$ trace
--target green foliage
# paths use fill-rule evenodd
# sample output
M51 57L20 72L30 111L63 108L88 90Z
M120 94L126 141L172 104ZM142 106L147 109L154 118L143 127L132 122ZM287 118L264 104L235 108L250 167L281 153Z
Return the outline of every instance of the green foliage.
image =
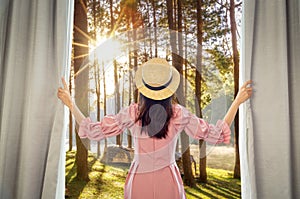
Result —
M203 25L203 38L202 49L203 47L201 73L202 77L201 92L201 108L203 109L210 103L212 99L218 98L222 95L232 95L233 91L233 66L231 53L230 30L228 22L229 18L226 1L222 6L222 1L211 0L213 1L203 1L202 9ZM187 60L189 64L188 73L188 80L190 83L192 89L195 90L195 85L194 81L195 75L196 51L197 47L196 38L197 38L196 31L197 26L196 21L197 14L196 9L196 1L190 0L186 0L184 3L184 21L186 28L184 32L188 45L187 53L188 55ZM187 96L187 98L191 98L191 96Z
M203 19L203 54L202 67L201 71L202 77L201 91L202 95L201 100L201 108L203 109L214 99L224 95L233 96L233 69L229 15L228 5L227 1L213 0L208 1L203 1L202 9ZM168 28L167 10L165 1L149 0L145 1L135 0L123 0L121 1L113 1L113 15L115 23L114 33L124 33L120 40L124 44L123 53L127 57L129 52L133 59L132 46L135 43L137 50L136 54L138 65L153 56L154 46L154 32L143 30L137 34L142 36L137 38L138 41L133 43L133 36L132 27L152 29L154 26L153 14L154 10L158 29ZM186 100L192 108L194 104L195 86L194 80L195 76L195 70L197 42L197 18L196 1L192 0L182 0L183 22L183 31L182 33L184 45L184 57L186 53L186 57L188 64L188 80L190 88L193 92L187 92ZM94 36L97 32L98 37L104 37L110 32L110 2L107 0L88 0L88 6L89 26L90 34ZM164 32L159 32L157 44L158 46L158 56L169 58L171 57L169 41L169 36ZM237 0L237 15L241 15L241 0ZM128 64L126 63L120 63L120 66ZM237 19L238 25L240 20ZM177 25L175 22L175 29Z
M103 1L91 0L87 0L87 7L88 25L89 35L93 38L101 36L106 35L108 34L110 25L109 6L109 4L108 4Z

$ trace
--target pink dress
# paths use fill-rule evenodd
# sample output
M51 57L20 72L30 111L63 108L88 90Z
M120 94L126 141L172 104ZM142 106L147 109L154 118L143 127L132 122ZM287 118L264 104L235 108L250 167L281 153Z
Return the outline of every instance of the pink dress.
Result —
M86 118L80 123L79 136L83 138L88 138L92 140L100 140L106 137L115 136L123 132L125 128L130 129L133 137L135 150L134 154L134 158L131 165L125 182L124 193L124 199L186 199L183 182L179 170L175 161L175 152L176 142L180 133L184 130L187 134L195 139L203 139L211 143L217 144L222 142L226 143L230 143L230 129L226 122L219 120L216 125L209 124L202 119L189 112L186 108L178 104L173 105L174 115L171 119L168 130L168 135L166 139L162 139L150 138L146 133L141 134L141 128L139 124L134 122L138 112L138 104L133 104L121 110L118 114L105 116L101 122L92 122L90 118Z

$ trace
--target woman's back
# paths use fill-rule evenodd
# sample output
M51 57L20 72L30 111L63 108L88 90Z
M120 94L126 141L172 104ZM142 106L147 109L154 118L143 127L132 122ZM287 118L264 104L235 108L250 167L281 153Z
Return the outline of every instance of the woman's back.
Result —
M134 146L135 152L134 159L131 165L125 184L125 190L124 197L130 199L138 198L153 199L181 199L186 198L180 173L175 161L175 151L178 135L178 125L176 125L176 120L179 116L178 113L179 109L178 105L173 105L173 116L170 121L166 138L161 139L154 137L149 137L149 135L145 133L141 134L141 126L139 122L129 127L134 140ZM134 110L129 111L131 119L135 120L138 113L138 104L134 104L128 108Z
M121 134L125 128L129 128L134 139L135 155L130 168L129 174L126 179L124 195L126 199L182 199L186 198L182 181L179 171L175 161L175 149L177 140L179 133L183 131L191 137L195 139L202 139L213 144L223 143L230 143L230 131L229 126L232 122L240 105L252 95L251 81L247 81L240 89L236 98L229 109L223 120L219 120L216 125L209 124L202 119L197 117L185 108L177 104L172 105L171 100L179 85L180 79L180 73L164 59L158 58L153 58L140 66L135 73L135 83L141 97L138 104L133 104L123 109L116 115L105 116L101 122L93 122L82 114L74 102L72 102L70 93L67 85L63 78L64 88L58 88L58 97L69 107L80 127L78 133L80 137L98 141L106 137L115 136Z
M181 199L185 198L184 186L177 166L175 160L175 149L179 133L184 130L190 136L196 139L204 139L212 143L228 142L230 137L230 129L223 121L219 121L216 126L210 124L192 114L185 108L177 104L172 105L173 115L169 122L167 136L161 139L149 136L147 133L141 133L141 123L136 121L139 111L139 104L131 104L130 106L123 109L116 115L107 116L100 122L92 122L88 117L81 122L79 132L80 137L88 137L89 139L98 140L108 137L117 135L123 132L125 128L130 129L134 142L135 155L128 174L125 185L125 198L132 199L136 198L163 199Z

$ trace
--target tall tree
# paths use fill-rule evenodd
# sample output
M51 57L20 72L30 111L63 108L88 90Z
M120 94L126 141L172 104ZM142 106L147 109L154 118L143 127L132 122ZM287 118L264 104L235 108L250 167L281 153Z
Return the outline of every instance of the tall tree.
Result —
M179 89L180 94L178 95L184 96L182 99L183 105L186 105L186 96L184 95L184 91L183 87L184 83L183 72L183 46L182 25L182 1L178 0L177 1L177 14L178 18L177 20L177 24L178 51L178 55L176 56L178 61L178 68L180 72L181 82ZM182 148L185 149L184 154L183 152L182 157L184 168L183 166L185 176L185 180L186 184L192 187L196 186L195 185L194 177L192 172L191 161L190 157L189 136L185 133L181 133L180 137L181 135Z
M96 50L94 50L93 70L94 74L95 87L96 101L96 105L97 121L100 121L100 81L101 83L100 75L98 59L97 57ZM97 2L97 0L92 0L90 3L92 8L91 11L91 15L92 27L88 27L90 28L90 34L93 39L95 43L94 46L97 42L97 38L98 32L97 34L99 27L98 28L99 13L97 13L101 10L99 9L100 5L100 2ZM100 148L100 141L97 141L97 157L100 157L101 153ZM95 46L96 48L97 50L97 47Z
M177 1L178 15L178 21L177 19L178 24L177 27L179 27L179 34L176 36L180 36L178 42L179 46L178 47L178 52L177 49L177 41L175 32L172 32L176 29L174 27L175 25L173 16L174 6L174 2L171 0L167 0L167 10L168 22L170 34L170 42L172 54L172 63L179 72L181 75L181 84L178 89L176 93L179 99L177 100L184 105L184 102L182 80L183 68L183 58L182 47L183 49L181 32L182 30L182 6L181 1ZM190 157L189 138L185 133L181 133L180 138L181 138L182 160L184 175L184 180L185 184L192 187L195 186L194 176L193 175L191 165Z
M89 38L87 32L87 17L86 0L75 0L74 21L74 43L80 44L74 46L74 56L75 90L75 100L77 105L80 109L84 115L88 115L88 84L89 78L88 67L85 67L87 61L88 49L88 40ZM79 138L78 134L78 125L77 123L76 134L76 140L77 150L76 154L77 176L78 178L87 181L89 180L88 175L88 166L87 161L88 153L87 149L82 142L86 142L86 140ZM76 75L81 69L80 75ZM84 69L81 70L82 65Z
M106 98L106 85L105 70L104 64L102 61L102 70L103 84L102 83L103 87L103 107L104 115L108 114L107 113ZM104 149L107 149L107 138L105 138L105 144Z
M120 101L119 84L119 75L117 61L115 60L113 61L114 71L114 83L115 89L114 93L115 97L115 111L116 113L119 112L120 108ZM116 136L116 144L120 146L122 145L121 135L123 134L120 134Z
M154 52L154 57L157 57L158 56L158 52L157 37L157 26L156 11L156 7L155 0L151 0L151 2L153 9L152 17L153 19L154 35L154 45L155 45L154 50L155 54Z
M234 0L230 0L230 9L229 7L230 15L230 19L231 29L230 27L231 32L233 57L234 71L234 96L236 96L238 92L239 84L239 56L237 44L237 29L235 15L235 10L236 6ZM235 134L234 138L235 144L235 161L234 174L234 178L240 178L240 166L239 145L239 112L236 113L234 124Z
M97 116L97 121L100 121L100 112L101 114L100 103L101 99L100 98L100 84L101 86L100 82L101 82L100 76L99 65L97 59L95 63L95 75L96 91L96 95L97 99L96 100L97 104L96 102ZM100 148L100 141L98 141L97 144L97 157L100 157L101 153Z
M115 26L115 22L114 24L115 20L113 14L113 0L109 0L109 4L110 8L109 6L110 10L110 26L111 24L110 29L110 34L113 34Z
M132 21L133 33L133 68L135 72L137 70L138 62L138 58L137 35L137 30L138 26L136 21L137 21L136 17L136 13L134 12L132 12L132 16L131 17ZM133 88L134 96L134 102L138 103L138 89L137 89L135 84L133 85L134 89ZM135 7L135 11L137 11L136 9Z
M137 70L138 62L138 46L137 42L138 38L137 32L139 27L142 26L143 22L142 18L139 12L138 11L138 1L136 0L129 1L125 0L122 0L120 4L121 4L121 7L123 7L123 11L122 11L124 14L127 22L127 26L129 26L132 30L132 36L131 43L133 43L132 47L134 48L132 50L133 54L132 58L133 60L133 71L135 71ZM134 102L137 102L138 98L138 91L134 83L133 85L133 98ZM132 51L128 52L131 53L131 52Z
M202 118L201 102L201 84L202 78L201 74L202 68L202 51L203 51L202 47L203 27L202 5L203 4L202 0L197 0L197 58L196 67L195 86L195 90L196 96L198 103L196 103L196 115L201 118ZM203 140L199 140L200 158L199 164L200 175L200 179L199 177L200 182L207 182L206 161L206 142Z
M130 105L132 101L132 96L131 98L132 94L132 60L130 48L129 46L128 55L128 71L129 75L128 80L128 105ZM132 138L130 130L128 128L127 138L128 144L128 148L132 149ZM128 43L132 42L131 41L130 32L132 31L129 31L127 32L128 36Z
M176 35L174 34L175 28L173 16L173 0L166 0L167 8L168 25L170 34L170 41L172 57L172 63L174 67L175 65L177 52L176 43Z
M72 151L73 143L73 119L71 111L70 110L69 117L69 151ZM69 78L69 88L70 94L72 97L72 70L71 70Z
M118 77L118 73L117 64L116 60L113 60L114 72L114 77L115 95L115 112L117 113L120 109L120 103L119 90ZM115 30L116 28L114 15L113 4L113 0L109 0L110 12L110 20L111 24L110 29L110 36L112 36L115 34ZM120 134L116 136L116 144L120 146L121 146L121 134Z
M95 87L96 101L96 107L97 121L100 121L100 115L101 111L100 106L100 84L101 86L100 81L101 83L100 74L98 61L96 58L94 61L94 73ZM100 149L100 141L97 141L97 157L100 157L101 154Z

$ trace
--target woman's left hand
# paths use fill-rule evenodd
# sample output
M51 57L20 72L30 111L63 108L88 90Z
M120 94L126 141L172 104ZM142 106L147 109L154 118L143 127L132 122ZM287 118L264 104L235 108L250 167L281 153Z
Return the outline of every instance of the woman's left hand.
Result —
M251 97L253 90L250 84L253 82L250 80L248 80L248 82L247 80L239 90L237 95L236 98L237 103L240 104L244 103L245 101Z

